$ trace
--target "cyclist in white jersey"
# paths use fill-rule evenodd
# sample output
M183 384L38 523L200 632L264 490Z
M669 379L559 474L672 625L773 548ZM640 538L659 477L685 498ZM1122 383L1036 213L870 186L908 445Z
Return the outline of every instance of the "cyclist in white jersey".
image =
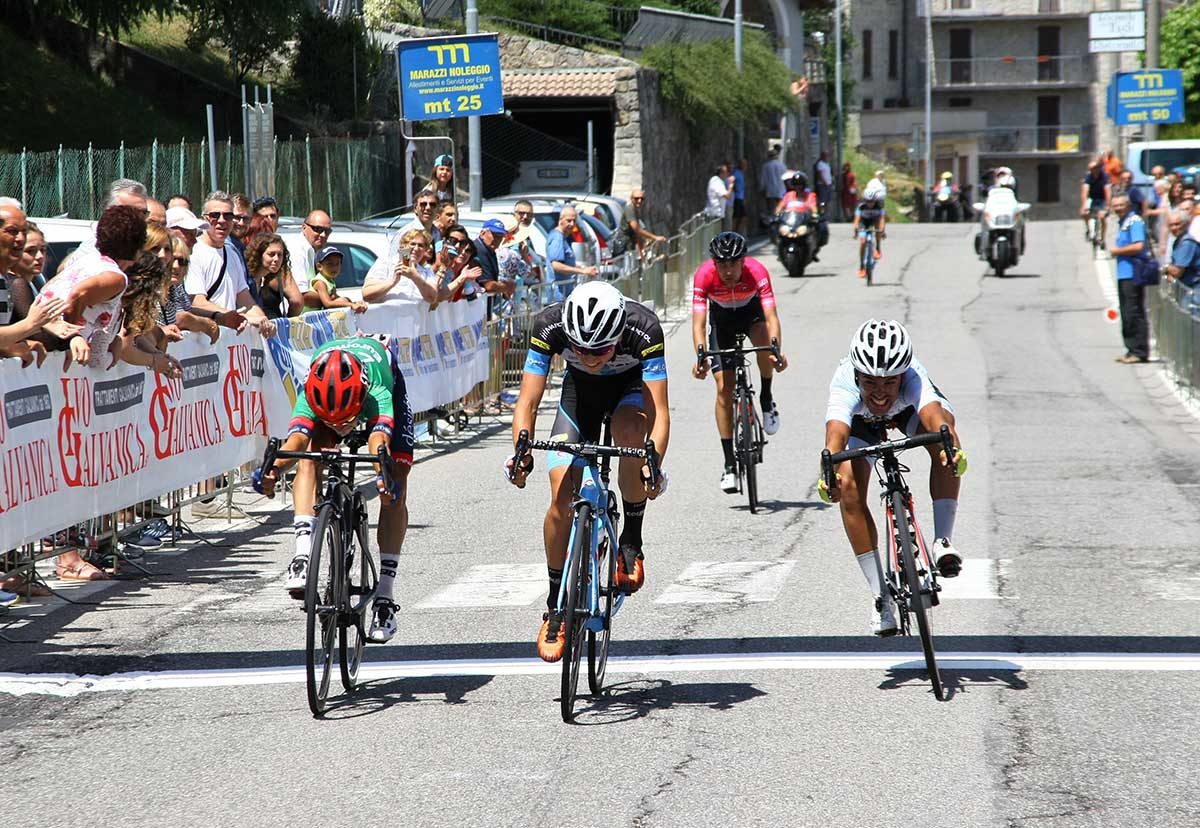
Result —
M954 458L946 458L939 446L931 446L930 494L933 502L935 563L943 577L957 577L963 560L951 542L957 509L961 475L968 469L966 455L960 446L952 407L929 377L923 365L913 358L909 334L899 322L872 320L863 323L853 337L849 355L841 361L830 384L826 418L826 448L832 453L882 442L889 428L901 431L907 436L938 432L943 424L949 427L956 449ZM839 464L833 488L827 488L823 476L818 483L818 493L827 502L838 502L847 536L879 609L872 608L872 629L878 636L894 635L898 629L894 602L883 588L878 553L878 531L866 503L871 473L871 462L862 458Z

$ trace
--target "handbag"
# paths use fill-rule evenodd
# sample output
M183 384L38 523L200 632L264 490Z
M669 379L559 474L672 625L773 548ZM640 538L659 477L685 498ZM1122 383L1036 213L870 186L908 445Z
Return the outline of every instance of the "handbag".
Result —
M1161 278L1161 268L1155 256L1151 253L1142 253L1132 259L1133 272L1132 279L1135 285L1144 286L1159 285Z

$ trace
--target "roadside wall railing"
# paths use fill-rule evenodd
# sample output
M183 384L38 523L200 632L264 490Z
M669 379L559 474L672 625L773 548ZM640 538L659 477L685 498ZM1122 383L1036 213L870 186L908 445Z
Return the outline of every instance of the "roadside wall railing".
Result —
M1200 292L1177 281L1164 279L1159 286L1147 289L1156 350L1168 375L1184 397L1194 402L1200 402L1200 360L1197 356L1200 345Z
M65 525L32 542L4 551L0 544L0 573L29 575L28 584L37 580L36 563L69 550L77 550L116 571L129 566L146 574L138 561L144 553L136 540L156 521L164 521L169 530L160 541L170 547L191 531L183 517L183 510L202 501L209 503L204 516L232 521L243 514L234 501L234 491L246 487L252 463L228 468L222 475L205 468L203 479L153 498L130 494L115 507L81 523ZM472 417L480 418L509 406L505 399L519 386L532 326L543 307L558 300L561 285L530 286L518 291L508 312L484 322L481 333L488 346L487 377L466 394L445 405L427 407L416 418L425 425L425 440L437 441L439 419L464 424ZM662 317L678 320L688 304L691 276L707 256L707 243L720 229L720 222L697 213L663 244L628 253L615 263L619 275L613 281L628 297L650 305ZM112 492L137 492L137 488L116 483ZM0 396L7 404L9 389L0 384ZM11 426L12 418L0 412L0 422ZM147 382L154 384L152 376L147 373ZM336 330L337 320L328 323ZM555 370L563 370L560 360Z

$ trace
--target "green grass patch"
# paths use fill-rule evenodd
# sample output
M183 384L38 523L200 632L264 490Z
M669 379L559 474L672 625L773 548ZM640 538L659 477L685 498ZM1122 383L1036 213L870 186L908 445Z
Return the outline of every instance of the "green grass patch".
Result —
M199 139L201 131L156 110L152 101L119 89L93 74L84 72L50 52L35 46L6 26L0 23L0 41L5 43L5 92L0 97L0 153L18 152L24 147L32 151L54 149L61 143L69 147L86 147L89 141L97 147L117 147L123 139L128 146L149 145L155 137L162 142L177 141L181 138Z
M236 74L230 64L228 53L219 47L209 44L198 50L189 48L185 42L188 29L187 19L183 16L168 16L161 19L149 14L121 37L121 41L180 69L203 78L225 89L238 91L235 84ZM261 77L252 73L246 79L247 86L254 84L265 87L268 82L275 83L277 79Z
M885 205L889 222L901 223L916 222L916 217L913 210L913 186L922 186L919 181L908 173L897 169L875 158L854 150L844 150L844 161L850 163L856 176L858 189L861 195L867 183L878 169L884 170L888 193Z

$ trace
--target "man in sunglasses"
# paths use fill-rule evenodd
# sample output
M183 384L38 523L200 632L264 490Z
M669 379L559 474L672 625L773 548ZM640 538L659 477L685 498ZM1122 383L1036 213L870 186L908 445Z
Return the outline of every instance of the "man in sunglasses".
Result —
M717 350L734 348L738 333L746 334L754 346L767 346L773 338L781 343L781 328L770 278L766 268L755 259L747 256L747 241L741 234L727 230L714 237L709 247L712 258L698 269L694 275L692 325L694 349L706 344L708 349ZM713 359L711 367L717 386L715 415L724 458L724 470L719 486L725 493L735 493L738 487L733 441L733 373L737 361L732 355ZM786 356L760 352L756 354L761 376L761 402L764 433L774 435L780 428L779 412L772 395L773 371L787 369ZM711 366L697 364L692 367L693 377L704 380Z
M204 205L203 218L210 224L199 237L192 250L190 266L184 283L186 292L192 297L192 306L202 312L211 310L223 315L230 311L237 311L243 317L235 329L240 332L247 324L258 327L264 337L274 336L275 327L254 299L248 287L245 266L240 255L229 239L234 217L233 201L227 193L217 191L210 194Z
M436 195L431 192L422 192L418 197L414 209L415 215L413 219L400 230L399 235L402 236L411 230L416 229L422 230L431 235L435 246L441 239L441 232L434 222L434 216L440 205Z
M314 210L308 214L299 237L290 234L285 237L285 243L288 249L293 277L306 303L317 304L318 298L311 288L311 283L316 274L315 265L317 251L329 243L332 230L332 219L324 210Z
M513 420L514 444L523 429L535 433L536 414L546 387L552 357L561 354L567 366L557 414L551 432L550 440L599 442L603 418L609 414L614 444L641 449L649 433L661 460L669 441L670 426L663 330L657 316L643 304L626 300L615 287L604 281L591 281L577 287L565 302L548 307L535 320ZM584 460L553 452L546 457L552 498L544 523L544 539L549 581L548 607L537 640L537 653L546 662L558 661L564 652L563 620L555 614L573 517L574 478ZM644 583L642 527L647 498L655 498L666 490L666 475L650 480L642 459L622 458L618 475L624 521L620 535L615 586L628 594L637 591ZM515 456L507 459L505 472L515 472L511 482L522 489L534 464L528 455L517 469Z

